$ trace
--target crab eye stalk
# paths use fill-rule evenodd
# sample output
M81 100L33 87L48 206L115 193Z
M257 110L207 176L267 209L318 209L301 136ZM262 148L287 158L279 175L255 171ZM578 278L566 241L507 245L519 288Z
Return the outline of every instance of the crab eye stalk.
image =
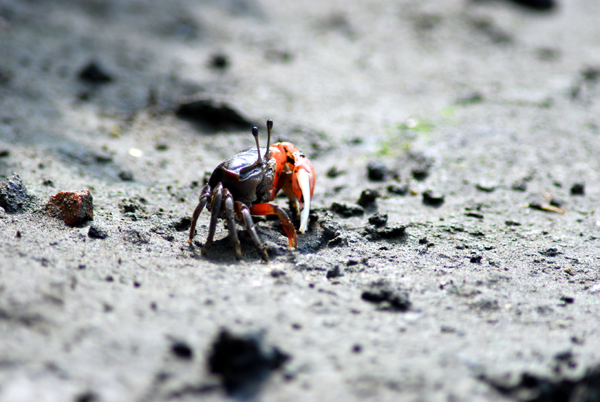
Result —
M257 148L257 153L258 157L257 164L261 164L262 162L260 151L259 141L258 136L258 129L257 127L253 127L252 130L252 135L254 136Z
M273 122L270 118L266 123L267 127L268 137L266 150L265 157L267 159L269 159L270 149L271 131L273 127Z

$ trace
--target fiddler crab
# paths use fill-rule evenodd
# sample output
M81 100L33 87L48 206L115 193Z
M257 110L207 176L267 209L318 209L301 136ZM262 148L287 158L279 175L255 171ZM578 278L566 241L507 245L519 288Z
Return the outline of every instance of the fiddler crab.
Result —
M315 183L315 174L312 164L305 155L289 142L280 142L269 146L273 121L268 119L267 124L268 139L266 148L260 148L257 127L251 129L257 146L239 152L223 162L213 171L208 183L201 191L198 204L193 214L189 237L189 243L193 239L198 218L205 207L211 212L208 236L201 253L206 254L211 247L219 218L226 219L231 241L235 250L236 258L241 260L241 248L236 229L235 220L243 223L264 261L269 261L265 245L258 235L251 216L277 215L289 240L289 248L296 248L297 244L296 230L287 213L277 205L270 203L282 188L287 195L295 215L300 214L300 233L305 233L307 229L311 204Z

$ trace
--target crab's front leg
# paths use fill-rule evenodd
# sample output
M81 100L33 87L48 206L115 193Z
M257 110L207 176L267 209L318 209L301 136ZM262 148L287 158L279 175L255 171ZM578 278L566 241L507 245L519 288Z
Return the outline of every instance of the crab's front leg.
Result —
M193 214L190 230L189 238L188 242L191 243L195 234L195 230L198 219L202 211L205 207L208 199L210 198L212 191L211 186L207 184L202 188L201 194L199 198L199 202Z
M234 209L236 214L244 223L248 232L260 254L264 261L268 263L269 262L268 255L265 248L264 244L258 235L252 219L250 210L246 205L236 200L234 204Z

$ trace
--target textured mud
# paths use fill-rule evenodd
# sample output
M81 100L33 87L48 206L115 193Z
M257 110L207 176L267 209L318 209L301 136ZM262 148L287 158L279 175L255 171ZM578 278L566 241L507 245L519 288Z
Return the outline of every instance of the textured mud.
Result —
M174 401L248 399L265 401L402 400L453 401L597 401L600 364L600 158L600 3L589 1L357 1L331 2L223 1L20 1L0 0L0 348L0 401ZM250 126L273 118L275 139L293 142L309 156L318 174L308 233L299 236L298 249L291 252L279 221L257 218L257 230L267 245L271 263L263 264L248 235L240 230L243 260L237 262L222 222L210 253L201 255L210 215L202 214L193 244L187 244L190 217L205 179L218 164L233 153L253 145ZM46 211L52 195L89 190L94 212L73 227Z

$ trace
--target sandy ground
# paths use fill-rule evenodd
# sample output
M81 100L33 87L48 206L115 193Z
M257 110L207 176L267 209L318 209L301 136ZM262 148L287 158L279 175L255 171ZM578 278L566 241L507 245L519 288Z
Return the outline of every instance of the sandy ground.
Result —
M553 11L536 11L506 1L278 1L4 0L0 2L0 176L20 176L29 196L18 211L0 210L0 401L162 401L167 400L360 401L600 401L600 217L597 212L600 200L600 1L562 0ZM318 173L310 227L292 253L279 222L257 218L259 233L269 246L272 263L263 264L249 237L241 233L243 261L236 261L224 225L219 223L215 245L206 256L199 253L208 231L209 213L202 214L194 244L187 245L187 227L206 174L236 151L252 146L251 124L258 124L265 142L264 120L273 118L275 139L291 141L306 153ZM228 102L249 123L231 127L189 121L175 115L180 103L193 96ZM93 195L94 221L73 228L46 213L46 202L57 192L86 190ZM245 370L215 352L220 331L225 331L247 350ZM363 190L378 191L377 201L351 214ZM375 161L388 167L383 182L369 179L367 166ZM93 61L106 74L82 80L81 71ZM210 364L216 359L233 372L234 386ZM376 213L387 216L387 226L377 229L369 220ZM109 235L103 239L89 237L91 226Z

